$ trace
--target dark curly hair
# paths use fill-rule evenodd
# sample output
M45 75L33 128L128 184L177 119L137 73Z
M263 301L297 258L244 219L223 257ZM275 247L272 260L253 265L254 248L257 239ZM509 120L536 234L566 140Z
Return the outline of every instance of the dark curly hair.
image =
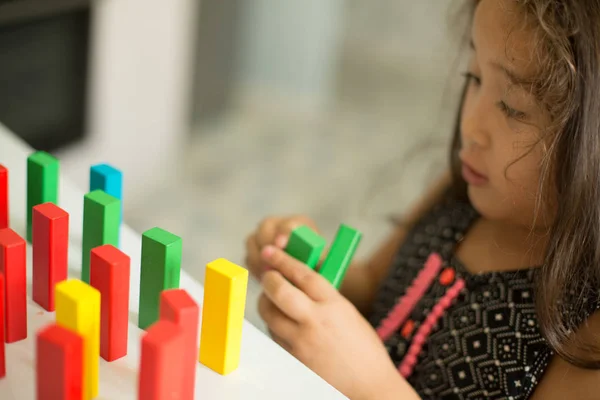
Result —
M580 326L598 302L600 275L600 0L514 0L522 12L522 26L534 31L535 54L542 68L529 85L537 100L550 114L552 123L543 136L547 150L542 169L539 204L547 204L549 187L555 198L557 212L549 232L549 241L536 289L537 315L544 337L551 348L568 362L583 368L600 368L600 343L595 343L579 333ZM451 146L450 161L453 177L452 192L456 198L467 201L467 186L461 175L461 165L458 155L460 148L460 118L458 118ZM471 19L479 1L471 1Z

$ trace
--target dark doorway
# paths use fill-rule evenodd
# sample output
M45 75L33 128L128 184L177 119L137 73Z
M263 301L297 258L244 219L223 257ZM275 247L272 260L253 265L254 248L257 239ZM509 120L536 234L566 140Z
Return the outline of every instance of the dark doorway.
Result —
M52 151L83 138L85 134L89 44L90 16L89 1L73 0L0 0L0 121L34 148L41 150Z

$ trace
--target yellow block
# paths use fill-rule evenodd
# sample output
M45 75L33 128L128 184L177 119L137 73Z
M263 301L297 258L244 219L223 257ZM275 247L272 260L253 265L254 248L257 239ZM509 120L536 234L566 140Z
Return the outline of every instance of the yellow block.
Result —
M239 363L242 331L248 279L248 270L224 259L218 259L206 265L206 270L204 290L204 301L202 307L202 321L199 356L199 361L206 366L219 373L225 375L237 369Z
M101 299L100 292L91 286L79 280L71 279L57 284L55 288L56 323L61 326L77 333L83 337L84 341L83 386L84 399L89 400L98 396L99 376L100 325L100 303Z

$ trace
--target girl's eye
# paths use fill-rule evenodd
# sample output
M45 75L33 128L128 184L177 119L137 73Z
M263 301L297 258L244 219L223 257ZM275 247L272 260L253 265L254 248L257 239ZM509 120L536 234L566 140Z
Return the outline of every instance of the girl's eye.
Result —
M503 101L499 101L497 104L500 109L507 117L515 119L520 120L526 119L526 113L514 109L510 107Z
M467 81L471 81L476 84L475 85L479 86L481 85L481 81L480 77L479 77L474 74L470 72L466 72L462 74L467 80Z

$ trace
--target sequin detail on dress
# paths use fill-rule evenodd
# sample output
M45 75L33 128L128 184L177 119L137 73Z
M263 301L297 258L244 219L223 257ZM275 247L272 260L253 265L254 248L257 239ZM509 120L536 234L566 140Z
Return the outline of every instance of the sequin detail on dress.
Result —
M553 355L541 335L537 321L534 302L535 269L501 273L470 274L454 255L455 248L478 215L468 203L448 202L436 207L411 231L398 253L387 277L378 291L370 321L375 328L379 327L417 278L429 256L434 252L440 256L443 268L404 319L413 325L404 330L402 324L386 334L385 345L395 365L406 373L408 381L423 399L505 399L520 400L529 399ZM446 296L451 289L465 285L461 290L454 290L455 297L451 302Z

